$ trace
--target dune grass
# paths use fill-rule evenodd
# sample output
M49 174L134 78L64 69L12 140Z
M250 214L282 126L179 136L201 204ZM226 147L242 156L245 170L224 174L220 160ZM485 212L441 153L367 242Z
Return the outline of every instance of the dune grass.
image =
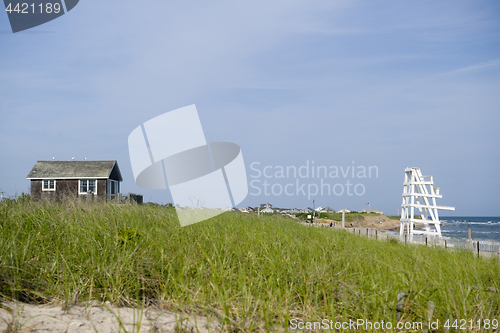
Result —
M500 319L500 297L499 262L497 258L477 258L469 251L456 251L368 239L339 230L304 226L286 217L228 212L206 221L182 228L178 224L174 209L160 206L88 203L75 202L63 204L35 203L25 198L19 200L0 203L0 297L34 303L43 303L56 300L66 302L93 300L108 301L125 306L152 304L176 310L216 315L229 329L246 331L286 326L291 317L313 322L325 318L341 321L359 319L396 322L396 299L399 291L408 295L402 321L425 321L428 301L436 302L435 318L443 322L449 318L482 319Z

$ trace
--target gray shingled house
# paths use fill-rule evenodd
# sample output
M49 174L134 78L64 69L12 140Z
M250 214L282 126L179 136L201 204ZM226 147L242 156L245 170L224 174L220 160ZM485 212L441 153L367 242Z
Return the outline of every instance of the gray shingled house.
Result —
M27 177L31 182L31 195L33 199L52 199L75 198L92 195L99 198L107 199L114 198L120 191L120 183L123 179L116 160L106 161L75 161L37 161Z

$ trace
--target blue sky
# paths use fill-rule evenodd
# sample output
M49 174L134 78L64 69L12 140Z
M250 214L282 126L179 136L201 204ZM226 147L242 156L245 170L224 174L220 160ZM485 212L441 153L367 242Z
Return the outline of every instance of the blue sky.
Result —
M196 103L207 141L226 141L240 144L250 180L267 180L250 169L251 163L258 162L261 166L302 166L308 162L328 166L378 166L378 177L359 179L325 179L332 184L347 182L364 185L364 195L268 195L249 195L241 205L256 205L269 202L281 207L306 207L315 199L316 206L361 210L369 201L372 207L394 215L401 202L402 185L405 167L420 167L425 175L432 175L443 196L438 203L456 207L456 211L442 215L500 216L500 146L500 4L496 1L210 1L152 1L145 3L82 0L72 11L53 21L26 31L12 34L6 13L0 14L0 189L8 195L29 191L29 183L25 178L37 160L117 159L123 175L122 192L144 193L145 200L164 203L173 201L168 191L144 190L134 184L126 140L131 131L144 122L165 112ZM268 183L286 185L297 180L270 178ZM299 180L319 184L320 178Z

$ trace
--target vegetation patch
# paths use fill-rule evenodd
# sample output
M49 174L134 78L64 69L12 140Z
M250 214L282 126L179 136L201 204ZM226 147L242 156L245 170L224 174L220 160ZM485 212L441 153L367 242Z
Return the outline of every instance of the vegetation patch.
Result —
M402 321L426 321L428 301L435 302L434 318L443 322L449 318L473 320L499 319L500 303L499 263L497 258L478 258L468 251L454 251L364 238L336 229L307 227L288 217L228 212L206 221L183 228L179 226L174 209L160 206L90 203L50 204L34 203L25 197L21 200L0 203L0 297L34 303L84 301L89 300L110 301L117 305L135 306L152 304L176 310L217 316L228 329L249 331L288 326L289 319L296 318L305 321L331 320L342 321L361 319L396 323L397 293L403 292L407 294L404 312L399 313Z

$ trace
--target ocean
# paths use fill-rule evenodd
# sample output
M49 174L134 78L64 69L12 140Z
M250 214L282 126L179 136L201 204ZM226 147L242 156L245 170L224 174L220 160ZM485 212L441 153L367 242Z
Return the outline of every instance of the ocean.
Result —
M446 237L468 239L468 229L471 229L471 235L472 239L477 240L481 239L486 240L492 240L500 242L500 217L448 217L440 216L442 235Z

